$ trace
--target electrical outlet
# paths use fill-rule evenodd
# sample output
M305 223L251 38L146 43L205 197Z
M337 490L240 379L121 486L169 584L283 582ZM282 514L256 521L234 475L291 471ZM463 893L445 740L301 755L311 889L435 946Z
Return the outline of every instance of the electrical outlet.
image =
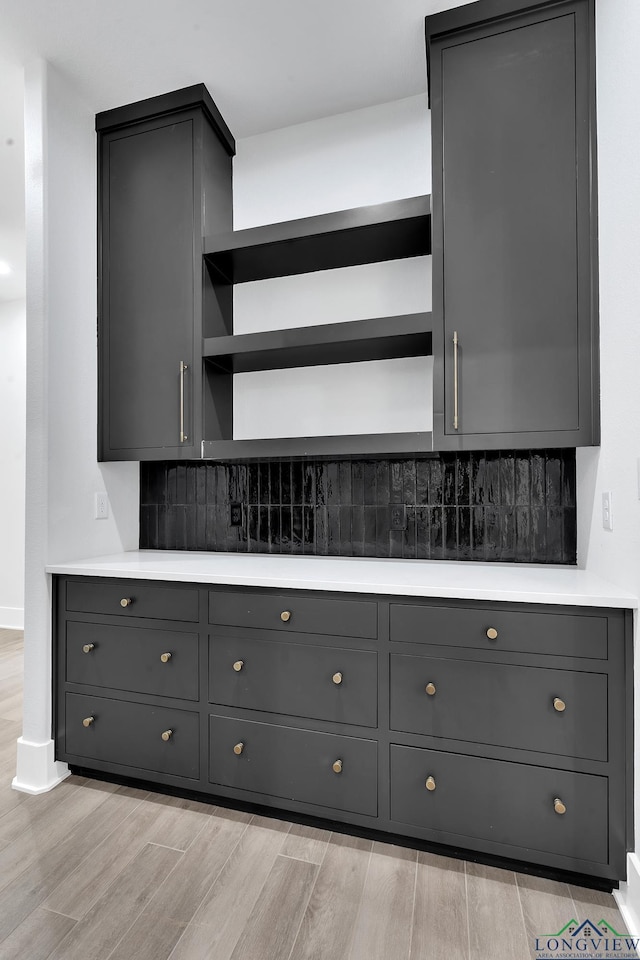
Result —
M103 492L95 492L95 519L107 519L109 515L109 502L107 494Z
M612 495L610 491L602 492L602 520L603 528L606 530L613 531L612 501Z
M391 514L390 519L390 530L401 531L406 530L407 526L406 506L403 504L392 504L390 510Z
M229 522L232 527L242 526L243 521L242 514L242 504L238 502L232 502L230 505L230 518Z

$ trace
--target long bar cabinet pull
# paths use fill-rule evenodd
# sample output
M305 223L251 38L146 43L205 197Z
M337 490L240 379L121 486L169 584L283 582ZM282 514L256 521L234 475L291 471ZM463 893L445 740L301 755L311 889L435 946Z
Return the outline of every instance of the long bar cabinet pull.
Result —
M454 359L454 407L453 426L454 430L458 430L459 426L459 415L458 402L459 398L458 373L458 350L459 340L457 331L454 331L453 337Z
M188 436L184 433L185 425L185 372L187 371L188 367L187 363L181 360L179 363L180 379L180 442L183 443L188 440Z

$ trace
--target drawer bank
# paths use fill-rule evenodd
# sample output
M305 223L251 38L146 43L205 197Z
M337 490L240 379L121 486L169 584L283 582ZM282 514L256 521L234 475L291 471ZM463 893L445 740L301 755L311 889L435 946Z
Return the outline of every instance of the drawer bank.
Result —
M536 865L549 871L566 871L613 882L624 878L626 853L631 839L630 756L631 613L620 609L462 600L445 600L59 575L55 579L55 733L58 759L81 768L240 802L250 802L307 817Z

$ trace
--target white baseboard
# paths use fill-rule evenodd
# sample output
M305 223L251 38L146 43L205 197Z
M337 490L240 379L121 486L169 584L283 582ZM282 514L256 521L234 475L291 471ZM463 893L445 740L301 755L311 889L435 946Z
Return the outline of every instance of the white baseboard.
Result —
M0 629L5 629L24 630L24 609L20 608L6 607L0 606Z
M35 743L27 741L21 737L17 740L17 765L16 774L11 785L14 790L31 794L41 794L49 791L71 774L67 764L55 760L54 740L50 740L44 743Z
M627 881L620 884L620 888L613 893L629 933L634 936L640 936L640 858L635 852L627 855Z

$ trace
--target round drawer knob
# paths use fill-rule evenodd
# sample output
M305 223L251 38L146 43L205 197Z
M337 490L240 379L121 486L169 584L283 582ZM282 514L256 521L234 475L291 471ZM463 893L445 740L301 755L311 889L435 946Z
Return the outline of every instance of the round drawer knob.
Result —
M129 606L133 603L133 599L131 598L121 598L120 603L121 607L125 608Z
M281 611L280 618L283 622L287 622L290 620L291 616L291 612L286 610L282 612Z
M436 692L436 687L434 683L430 682L426 685L425 689L426 693L430 696L434 696Z
M94 722L95 718L94 716L90 716L85 718L84 718L82 722L83 726L86 728L90 727Z
M566 807L562 800L558 798L556 798L553 803L555 812L560 815L566 814Z
M172 652L165 652L160 655L160 659L162 663L167 663L171 660L172 656Z
M173 734L173 732L171 729L164 731L161 735L162 740L166 742L170 740Z
M244 664L244 660L239 660L233 663L233 670L237 672L240 672L243 668Z
M83 645L82 650L84 654L88 654L94 650L95 646L93 643L88 643Z
M558 712L564 712L566 708L566 703L561 698L555 697L553 700L553 705L554 709Z
M238 757L242 754L244 747L244 742L239 742L233 747L233 751Z
M436 788L436 784L435 780L433 776L430 776L426 779L425 786L428 791L434 791Z
M343 767L343 763L342 759L338 759L332 764L332 768L334 773L338 774L342 772Z
M337 685L341 684L343 680L343 675L341 672L337 672L333 675L332 679L333 683Z
M491 627L486 630L486 635L488 639L493 640L497 639L498 635L498 631L495 628Z

